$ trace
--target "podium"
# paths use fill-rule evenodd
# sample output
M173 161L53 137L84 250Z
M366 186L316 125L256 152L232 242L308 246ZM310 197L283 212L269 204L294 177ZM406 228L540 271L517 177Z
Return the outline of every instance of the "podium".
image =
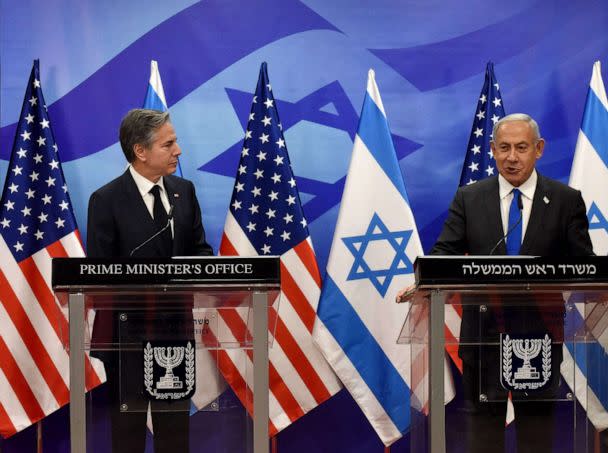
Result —
M72 452L109 451L87 443L87 421L91 419L85 394L85 375L90 374L94 356L104 361L109 380L113 380L121 414L147 413L149 406L162 413L190 411L189 400L197 386L204 386L205 382L198 382L195 363L197 353L205 349L218 361L221 353L240 349L253 350L252 365L242 364L246 369L244 380L253 380L253 398L245 406L253 407L253 434L244 434L245 443L238 450L267 453L269 448L268 358L269 338L274 336L274 318L268 314L278 312L280 288L280 265L278 257L237 258L233 257L183 257L162 259L117 258L113 259L71 258L54 259L52 265L52 286L61 304L69 310L69 332L61 332L70 354L70 437ZM211 367L206 373L219 373L216 367ZM219 410L215 402L210 407Z
M608 416L601 405L607 401L608 361L608 257L554 258L526 257L431 256L418 258L415 263L416 287L398 342L409 348L413 375L423 376L410 395L411 407L410 451L439 453L454 451L470 451L467 442L484 439L487 433L470 428L476 414L495 413L506 418L507 398L510 393L514 406L517 437L536 430L539 436L552 436L554 452L593 452L595 428L587 419L587 412L601 430L608 426ZM456 396L453 401L444 406L446 349L462 361L463 375L453 365ZM546 424L542 418L529 418L517 425L518 413L525 414L539 407L550 417ZM500 451L496 444L486 451Z

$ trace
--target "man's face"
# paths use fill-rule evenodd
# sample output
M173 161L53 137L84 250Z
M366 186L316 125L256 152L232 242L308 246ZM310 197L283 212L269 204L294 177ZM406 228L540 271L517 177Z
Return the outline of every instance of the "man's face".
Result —
M176 170L178 162L178 157L181 153L181 149L177 143L177 138L173 127L171 123L167 122L156 131L154 140L149 148L145 148L141 145L136 145L135 149L137 165L136 169L144 176L155 183L161 176L173 174Z
M491 143L491 147L499 173L511 184L515 187L518 187L526 181L530 176L535 167L536 160L542 156L544 145L544 140L536 138L532 128L526 121L508 121L500 126L496 133L496 135Z

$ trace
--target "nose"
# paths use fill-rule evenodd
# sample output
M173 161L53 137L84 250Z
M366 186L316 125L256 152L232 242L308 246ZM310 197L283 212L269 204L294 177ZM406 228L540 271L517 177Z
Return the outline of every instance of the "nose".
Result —
M173 155L177 157L181 155L182 153L181 149L179 145L179 144L176 143L174 144Z
M507 157L507 161L508 160L512 162L517 161L518 157L515 148L511 148L508 153Z

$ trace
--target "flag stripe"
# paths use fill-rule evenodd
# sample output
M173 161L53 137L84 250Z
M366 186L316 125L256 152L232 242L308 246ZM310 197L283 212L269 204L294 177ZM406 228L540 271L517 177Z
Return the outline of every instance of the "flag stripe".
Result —
M305 325L309 332L312 332L316 315L314 310L309 304L307 299L287 268L284 263L284 259L281 259L280 267L281 271L281 289L290 301L294 309L299 317Z
M367 117L365 121L360 121L357 135L365 145L379 165L386 174L398 191L404 198L407 202L407 197L401 171L395 158L394 147L386 118L368 93L365 95L361 118ZM393 150L392 155L385 150ZM355 139L355 146L357 146L357 140Z
M18 431L17 427L13 421L12 416L16 421L17 424L21 420L28 420L28 425L31 423L28 416L19 402L17 398L14 397L12 393L7 391L3 392L0 392L0 436L5 438L14 434ZM11 386L0 366L0 387L8 390Z
M61 338L69 333L68 323L64 316L63 312L59 308L55 300L54 294L50 291L32 257L29 257L18 264L29 285L33 292L35 299L46 316L50 325L56 334L57 338Z
M272 362L269 362L269 387L279 403L292 422L294 420L303 414L295 398L283 381ZM237 333L247 332L248 338L250 335L246 324L240 316L234 309L221 310L220 315L232 333L238 338ZM248 348L245 352L250 361L253 362L253 351Z
M319 289L321 288L321 278L320 273L318 267L316 263L316 258L314 252L310 243L310 237L308 239L295 246L294 250L300 259L302 263L306 266L308 273L313 278Z
M31 321L20 302L13 291L3 272L0 272L0 291L3 293L2 304L14 324L19 326L21 338L26 346L32 357L35 358L36 364L53 395L55 399L59 404L63 404L69 400L69 391L53 360L44 346Z
M236 250L230 241L225 233L223 233L220 248L220 255L225 256L234 256L238 255L237 251Z
M23 409L26 413L29 419L34 422L44 417L44 413L36 397L29 386L25 377L21 371L11 352L2 337L0 337L0 356L2 359L0 362L0 367L8 380L9 384Z
M404 409L403 404L395 404L395 401L405 402L410 392L409 388L384 352L338 287L330 276L326 274L323 290L323 297L329 299L332 303L320 304L319 316L327 328L350 360L385 411L400 431L406 429L409 424L409 411ZM350 332L357 332L358 336L353 336Z
M276 335L275 340L279 342L288 359L311 393L318 405L331 396L319 375L311 364L306 355L299 345L287 326L280 317L277 317Z
M590 89L588 95L581 129L591 144L606 166L608 166L608 126L608 111L597 96L594 91Z

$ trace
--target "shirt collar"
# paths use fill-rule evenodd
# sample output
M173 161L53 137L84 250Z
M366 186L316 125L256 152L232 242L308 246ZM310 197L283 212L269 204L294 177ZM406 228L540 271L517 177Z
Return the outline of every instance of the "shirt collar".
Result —
M129 170L142 197L149 193L153 186L156 185L160 186L161 191L165 191L163 178L162 175L156 184L146 178L140 174L130 165Z
M518 188L523 195L530 200L532 200L534 195L535 190L538 178L536 170L534 169L529 178L521 185ZM500 199L502 199L511 193L515 187L510 184L503 176L499 174L498 178L499 186L499 193Z

